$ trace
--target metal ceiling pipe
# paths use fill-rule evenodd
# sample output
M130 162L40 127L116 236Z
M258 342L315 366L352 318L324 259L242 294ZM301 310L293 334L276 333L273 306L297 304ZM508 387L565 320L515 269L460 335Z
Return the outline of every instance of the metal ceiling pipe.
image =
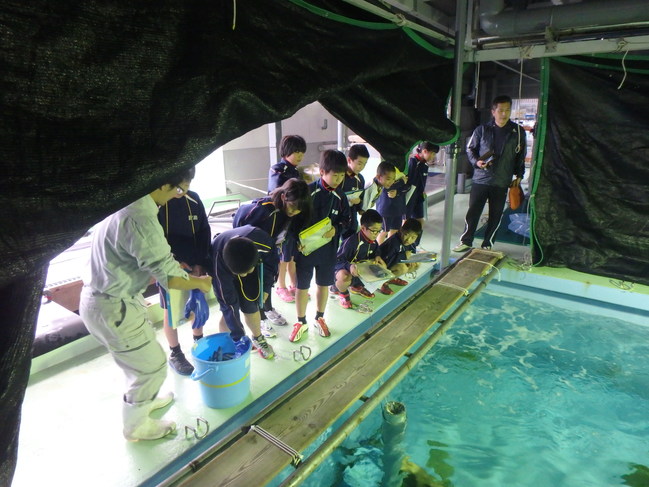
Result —
M554 30L564 30L574 28L600 27L624 24L649 22L649 11L646 0L600 0L587 3L580 3L523 10L504 11L505 7L505 0L481 0L479 7L480 27L490 35L505 37L509 37L534 33L544 33L547 28Z

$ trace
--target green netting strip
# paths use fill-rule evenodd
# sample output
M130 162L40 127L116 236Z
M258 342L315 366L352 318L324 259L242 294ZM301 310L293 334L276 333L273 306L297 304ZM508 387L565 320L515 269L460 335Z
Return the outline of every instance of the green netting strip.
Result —
M434 46L428 42L409 28L400 26L391 22L374 22L362 21L343 16L313 5L303 0L289 0L294 4L303 8L315 14L334 21L343 23L367 29L378 30L388 30L400 28L419 46L436 55L449 59L455 56L453 52L440 49Z
M434 46L429 43L409 27L403 27L403 31L417 44L421 47L434 54L438 56L450 59L454 58L454 52L450 51L445 51L438 48Z
M543 58L541 64L541 82L539 103L538 118L535 131L536 141L533 154L532 188L529 202L530 222L530 248L534 249L534 241L539 250L540 256L537 262L532 263L533 266L539 265L543 260L543 253L541 245L536 236L535 228L537 213L536 214L535 198L541 177L541 170L544 154L547 124L547 111L549 84L550 63L548 58Z
M348 24L368 29L377 30L389 30L399 28L399 26L393 23L375 22L362 21L346 17L313 5L308 3L303 0L289 0L293 3L315 14L334 21Z
M559 56L551 59L568 64L585 67L607 70L623 72L628 72L636 74L649 74L649 70L625 67L620 64L620 66L614 66L592 62L580 60L575 59L566 57ZM622 61L622 57L620 57L620 62ZM628 57L625 59L629 59Z
M614 53L598 53L584 54L581 56L589 57L605 59L614 59L621 60L624 56L626 60L637 61L642 61L649 62L649 56L643 55L624 55L624 51L622 48L622 51L618 51Z

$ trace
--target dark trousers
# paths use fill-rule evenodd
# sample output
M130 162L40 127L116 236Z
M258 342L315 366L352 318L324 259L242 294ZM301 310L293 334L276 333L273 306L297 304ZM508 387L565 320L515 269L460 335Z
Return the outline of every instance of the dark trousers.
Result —
M500 224L506 199L507 192L507 188L477 184L473 184L470 192L469 207L465 219L465 230L460 239L462 243L472 246L475 232L485 205L488 201L489 204L488 219L482 246L493 246L493 238Z

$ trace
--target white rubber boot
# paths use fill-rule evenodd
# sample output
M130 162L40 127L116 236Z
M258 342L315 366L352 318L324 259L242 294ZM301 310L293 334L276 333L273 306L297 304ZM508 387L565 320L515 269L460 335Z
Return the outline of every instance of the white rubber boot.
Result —
M123 418L124 428L123 433L125 438L130 441L147 440L153 440L162 438L175 431L176 426L173 421L152 419L149 415L153 401L142 404L135 404L123 403Z
M165 407L173 401L174 397L174 393L170 391L163 394L159 394L150 404L149 410L150 412L155 410L160 409Z

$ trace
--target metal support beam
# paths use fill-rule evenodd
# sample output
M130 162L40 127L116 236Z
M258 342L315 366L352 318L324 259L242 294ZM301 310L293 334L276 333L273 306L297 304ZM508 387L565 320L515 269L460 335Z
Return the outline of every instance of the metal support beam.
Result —
M543 43L518 47L509 47L467 51L467 61L474 62L492 61L524 58L529 59L546 57L619 52L645 50L649 50L649 35L633 36L570 42L557 42L551 50Z
M456 125L460 125L462 94L462 87L465 53L464 45L467 29L468 4L466 0L458 0L456 6L456 29L454 79L452 98L452 120ZM447 268L450 261L450 250L451 246L454 199L456 188L457 163L461 140L457 140L453 146L453 151L450 163L446 168L445 181L446 187L444 213L444 224L441 253L441 269Z
M379 7L364 0L342 0L346 2L394 23L401 26L406 27L425 35L445 42L446 43L453 44L453 39L445 35L416 23L408 20L402 15L398 15Z

